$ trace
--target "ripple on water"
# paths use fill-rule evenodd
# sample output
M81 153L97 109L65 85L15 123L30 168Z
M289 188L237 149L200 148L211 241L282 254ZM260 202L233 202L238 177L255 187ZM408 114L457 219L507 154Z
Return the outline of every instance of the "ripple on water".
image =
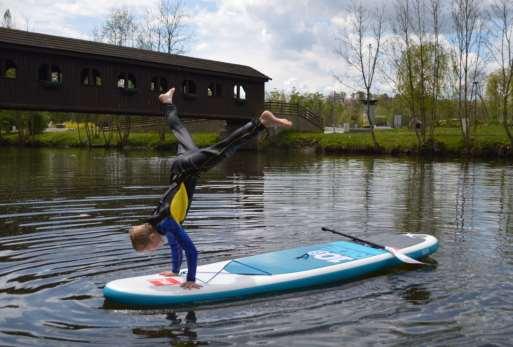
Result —
M402 232L431 233L439 238L441 247L426 268L399 267L349 283L339 283L298 291L205 305L145 310L126 309L104 301L101 290L107 281L166 269L169 265L168 249L162 249L152 254L138 254L132 251L127 235L128 226L139 221L152 210L167 182L168 157L89 151L20 150L0 153L0 226L0 345L35 345L100 344L104 345L177 344L315 346L368 345L507 345L513 333L512 321L513 293L513 239L511 235L513 176L510 164L430 162L383 158L294 158L241 154L233 159L238 166L222 165L203 177L198 187L186 227L200 250L200 263L212 262L310 243L324 242L336 239L334 235L321 232L320 226L330 226L361 236ZM5 164L17 156L16 168Z

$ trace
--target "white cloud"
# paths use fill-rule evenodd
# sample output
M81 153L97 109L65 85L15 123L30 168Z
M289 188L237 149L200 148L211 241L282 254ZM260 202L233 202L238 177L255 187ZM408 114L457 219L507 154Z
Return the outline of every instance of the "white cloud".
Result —
M111 9L115 7L125 6L137 13L142 13L142 7L151 6L158 0L145 0L144 5L138 0L91 0L87 1L69 0L61 0L57 1L53 0L4 0L0 5L0 11L7 8L13 13L17 27L24 30L28 28L31 31L63 36L86 39L91 37L92 29L103 22Z
M276 89L289 91L293 88L303 91L329 93L335 90L355 91L337 82L334 75L344 78L349 86L359 86L359 74L346 64L344 60L334 53L337 45L336 37L348 28L348 7L351 0L297 0L291 1L257 0L185 0L190 15L187 20L187 26L193 30L186 54L197 57L218 60L251 66L272 78L267 86L268 90ZM29 30L63 36L87 39L91 38L93 29L103 23L111 8L123 6L137 14L143 14L145 8L154 8L158 0L91 0L87 1L69 0L0 0L0 11L10 8L20 29L25 29L27 19L29 24ZM390 88L376 81L376 86L380 87L380 92L385 91L389 92ZM375 5L376 1L368 0L367 3ZM376 0L384 4L386 0Z
M334 53L336 28L328 18L316 16L315 13L326 13L327 9L315 2L308 1L280 2L263 0L261 1L217 1L215 9L206 10L198 7L190 19L196 28L195 37L196 44L192 46L190 53L195 56L231 62L251 66L274 79L268 84L267 89L282 89L289 91L293 88L312 92L319 91L325 93L341 88L333 76L337 69L348 69Z

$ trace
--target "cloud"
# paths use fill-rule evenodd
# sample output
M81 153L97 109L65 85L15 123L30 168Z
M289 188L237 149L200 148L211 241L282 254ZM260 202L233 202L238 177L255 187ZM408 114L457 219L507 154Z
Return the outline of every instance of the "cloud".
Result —
M333 76L337 68L348 69L334 53L336 27L326 14L331 12L332 16L343 10L342 5L328 7L338 2L330 1L308 1L280 2L262 0L258 1L215 1L215 7L207 10L197 7L189 21L195 25L195 43L191 48L190 53L195 56L237 63L251 66L273 78L267 89L282 89L288 91L294 88L311 92L319 91L328 92L341 88Z
M343 59L335 54L337 39L348 25L347 10L352 2L348 0L302 0L286 1L264 0L186 0L185 4L189 14L186 23L192 33L191 39L187 45L187 55L251 66L272 78L267 86L267 90L276 89L290 91L293 87L302 91L329 93L337 90L354 91L337 82L333 75L344 76L348 85L359 86L359 75L346 64ZM92 0L88 1L68 0L4 0L0 4L0 11L5 8L10 8L20 29L25 29L28 21L28 30L63 36L90 39L94 28L102 24L113 7L126 7L133 13L142 15L145 8L154 8L159 0ZM378 0L367 4L385 3L385 0Z
M140 0L91 0L87 1L69 0L60 0L56 1L48 0L4 0L0 5L0 12L8 7L13 14L16 22L16 26L20 29L26 30L27 28L31 31L63 36L86 39L90 38L94 27L104 22L105 18L113 7L125 6L135 13L142 13L143 8L149 6L154 6L157 0L146 0L143 5Z

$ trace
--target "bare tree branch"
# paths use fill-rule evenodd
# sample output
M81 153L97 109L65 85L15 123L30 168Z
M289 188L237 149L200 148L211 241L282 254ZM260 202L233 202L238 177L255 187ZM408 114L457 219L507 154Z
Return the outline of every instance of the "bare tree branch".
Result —
M497 92L499 99L499 105L503 126L513 147L513 130L510 128L513 120L513 114L510 110L509 101L513 102L513 8L513 4L508 0L497 0L491 6L489 13L489 21L492 29L490 32L496 40L489 40L488 48L499 67L499 75Z
M374 124L371 112L371 89L374 81L378 60L381 55L381 47L383 31L383 14L384 10L381 8L372 13L368 10L360 3L353 3L349 11L351 26L351 32L347 34L343 34L340 40L340 46L336 49L336 53L345 60L347 64L360 74L363 86L366 91L366 96L365 103L367 107L367 117L371 130L372 139L375 147L379 148L374 131ZM341 77L336 78L340 83L344 84Z

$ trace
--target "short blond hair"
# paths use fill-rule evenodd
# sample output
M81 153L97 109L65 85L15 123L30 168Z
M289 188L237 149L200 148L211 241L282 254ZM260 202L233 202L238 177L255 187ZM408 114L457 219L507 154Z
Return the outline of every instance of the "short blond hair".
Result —
M137 251L141 251L146 249L146 247L150 244L151 240L151 233L157 232L154 226L149 223L145 223L138 225L134 226L129 229L129 233L133 248Z

